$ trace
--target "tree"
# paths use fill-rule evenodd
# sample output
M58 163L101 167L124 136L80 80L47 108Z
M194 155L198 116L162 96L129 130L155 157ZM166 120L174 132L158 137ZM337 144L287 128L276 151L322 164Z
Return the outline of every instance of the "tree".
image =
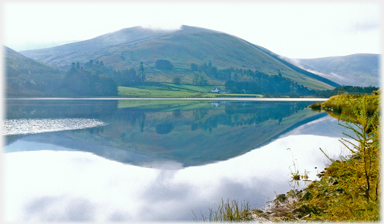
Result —
M169 70L170 70L174 67L172 63L171 62L167 60L160 59L156 61L155 64L156 69Z
M144 82L145 80L145 75L144 71L143 62L141 62L140 65L139 69L139 73L141 80L141 82Z
M198 65L194 63L191 63L191 70L192 72L197 71L198 71Z
M129 69L128 72L128 77L133 81L137 79L136 72L136 71L133 67Z
M180 84L181 83L181 79L178 77L176 77L172 79L172 82L176 84Z
M78 61L76 64L76 69L80 69L80 65Z
M193 84L198 85L207 85L208 83L208 78L204 72L200 73L196 72L194 72Z

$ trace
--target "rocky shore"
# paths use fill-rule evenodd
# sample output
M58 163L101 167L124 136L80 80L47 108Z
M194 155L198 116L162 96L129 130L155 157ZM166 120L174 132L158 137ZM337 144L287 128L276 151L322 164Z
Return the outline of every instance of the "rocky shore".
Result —
M306 222L306 218L310 216L310 210L304 206L298 206L297 202L302 201L308 200L311 194L308 189L304 189L300 190L293 189L285 194L280 194L276 196L274 200L270 201L267 206L263 209L255 209L251 211L251 216L253 221L262 222L276 222L276 221L280 222L285 221Z

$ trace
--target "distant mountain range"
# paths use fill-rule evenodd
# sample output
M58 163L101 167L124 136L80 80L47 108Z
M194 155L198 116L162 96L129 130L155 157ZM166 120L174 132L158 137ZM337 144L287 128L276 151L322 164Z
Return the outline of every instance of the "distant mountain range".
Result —
M95 61L99 60L117 70L133 68L138 69L142 61L145 68L147 81L152 82L162 81L169 82L176 76L181 77L183 81L191 83L191 63L202 64L210 62L219 69L234 68L255 70L270 75L281 75L311 89L331 89L339 84L304 70L282 59L277 55L264 48L250 43L237 37L220 32L196 27L182 26L180 30L174 31L163 31L146 29L141 27L134 27L107 34L88 40L45 49L22 51L21 53L29 57L63 69L68 69L74 61L83 64L91 60ZM155 64L158 59L169 60L173 65L173 69L164 71L156 68ZM213 84L224 84L224 80L215 80L211 78Z
M380 55L376 54L353 54L353 55L334 57L329 57L310 59L296 59L301 67L309 71L313 72L342 85L363 86L374 86L378 87L380 84L380 73L379 71Z

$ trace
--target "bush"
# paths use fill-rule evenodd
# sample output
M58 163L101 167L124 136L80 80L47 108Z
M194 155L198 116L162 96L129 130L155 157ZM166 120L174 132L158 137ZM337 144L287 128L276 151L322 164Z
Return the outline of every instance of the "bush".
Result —
M155 64L156 69L166 70L170 70L174 67L172 63L170 61L162 59L160 59L156 61Z
M176 77L172 79L172 83L179 84L181 83L181 79L178 77Z

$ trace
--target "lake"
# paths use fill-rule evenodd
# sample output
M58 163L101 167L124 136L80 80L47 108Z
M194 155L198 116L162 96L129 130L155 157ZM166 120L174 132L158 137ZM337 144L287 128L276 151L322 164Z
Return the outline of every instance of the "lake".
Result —
M282 100L278 99L147 99L7 99L4 126L4 208L5 221L19 222L28 221L48 222L65 221L69 222L122 221L193 221L194 214L206 213L223 199L233 199L250 202L251 207L261 208L278 194L284 193L293 188L303 188L304 182L298 186L290 181L290 173L296 169L309 172L311 181L330 162L318 148L322 149L331 157L335 158L347 152L339 140L345 131L336 119L323 112L313 111L306 107L319 99Z

